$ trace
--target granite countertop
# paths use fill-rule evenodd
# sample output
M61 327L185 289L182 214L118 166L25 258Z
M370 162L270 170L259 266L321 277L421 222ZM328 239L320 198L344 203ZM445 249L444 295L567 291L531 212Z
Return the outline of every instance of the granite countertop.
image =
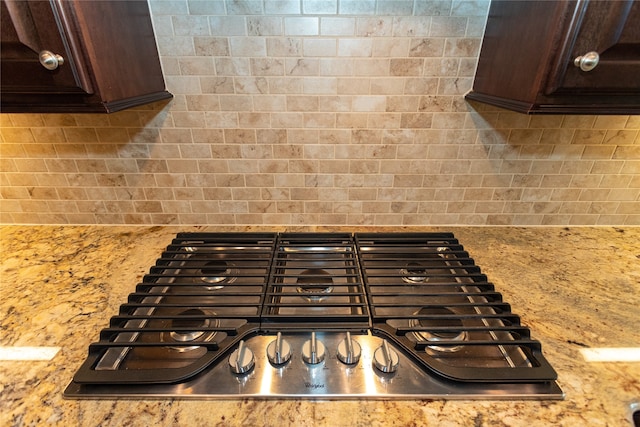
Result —
M223 425L370 426L430 425L445 426L539 426L556 425L631 426L629 404L640 399L640 362L586 362L580 350L588 348L640 347L640 228L535 228L449 227L467 250L542 345L543 353L559 374L558 382L566 394L564 401L362 401L248 400L213 401L161 400L64 400L62 392L85 357L90 343L98 339L98 334L178 231L390 231L383 228L298 227L294 228L102 226L0 226L0 293L0 346L60 346L58 353L49 361L0 361L0 425L127 426ZM410 231L445 231L441 228L414 228Z

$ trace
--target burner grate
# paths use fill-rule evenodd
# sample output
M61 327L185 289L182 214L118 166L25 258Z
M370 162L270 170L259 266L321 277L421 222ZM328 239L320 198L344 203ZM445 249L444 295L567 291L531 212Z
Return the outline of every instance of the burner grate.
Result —
M176 237L120 309L117 316L112 317L109 327L101 331L100 341L90 345L89 357L75 376L76 382L109 383L169 383L193 376L222 357L246 335L259 333L260 315L277 234L267 233L180 233Z
M365 330L369 328L369 313L356 255L352 234L318 233L283 233L278 239L262 314L262 327L267 330L305 329L324 330Z
M451 233L361 233L355 235L363 277L368 294L374 332L394 341L426 368L445 378L461 381L510 381L553 380L557 375L541 355L540 343L530 338L529 329L520 325L520 319L505 302Z

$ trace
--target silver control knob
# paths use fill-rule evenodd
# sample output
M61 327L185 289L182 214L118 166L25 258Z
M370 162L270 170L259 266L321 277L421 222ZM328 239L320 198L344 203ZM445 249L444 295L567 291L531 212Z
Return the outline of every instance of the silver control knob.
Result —
M376 368L381 371L385 373L391 373L396 371L398 367L399 363L399 357L397 352L389 346L387 340L383 340L382 345L375 350L373 357L373 363Z
M347 332L347 337L338 344L337 353L337 357L342 363L350 365L358 363L361 355L361 348L358 342L352 339L350 332Z
M268 345L266 350L269 361L274 365L281 365L289 361L292 355L291 351L291 347L287 340L282 338L282 335L279 331L275 340L271 341Z
M310 340L305 341L302 347L302 357L305 363L310 364L316 364L320 363L324 360L325 356L325 346L321 341L317 340L315 332L312 332Z
M245 342L241 340L237 349L230 355L229 360L229 364L232 371L237 374L243 374L248 372L254 367L255 363L254 355L252 351L245 346Z

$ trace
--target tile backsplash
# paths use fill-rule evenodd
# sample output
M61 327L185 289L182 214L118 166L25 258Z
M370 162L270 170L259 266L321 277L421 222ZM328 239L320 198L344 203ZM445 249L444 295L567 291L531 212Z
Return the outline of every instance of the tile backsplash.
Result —
M489 4L488 0L281 0L249 1L149 0L168 90L176 96L172 101L108 115L86 114L0 114L0 222L12 224L101 224L446 225L640 225L640 116L529 116L465 101L463 96L471 87Z

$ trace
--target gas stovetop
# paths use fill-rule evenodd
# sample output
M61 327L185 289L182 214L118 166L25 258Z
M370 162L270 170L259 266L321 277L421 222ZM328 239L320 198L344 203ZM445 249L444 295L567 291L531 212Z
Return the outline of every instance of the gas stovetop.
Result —
M503 399L560 399L564 396L556 381L557 374L542 355L540 343L534 339L452 233L179 233L163 253L94 344L90 344L88 356L65 391L69 398L247 398L386 399L390 398Z

